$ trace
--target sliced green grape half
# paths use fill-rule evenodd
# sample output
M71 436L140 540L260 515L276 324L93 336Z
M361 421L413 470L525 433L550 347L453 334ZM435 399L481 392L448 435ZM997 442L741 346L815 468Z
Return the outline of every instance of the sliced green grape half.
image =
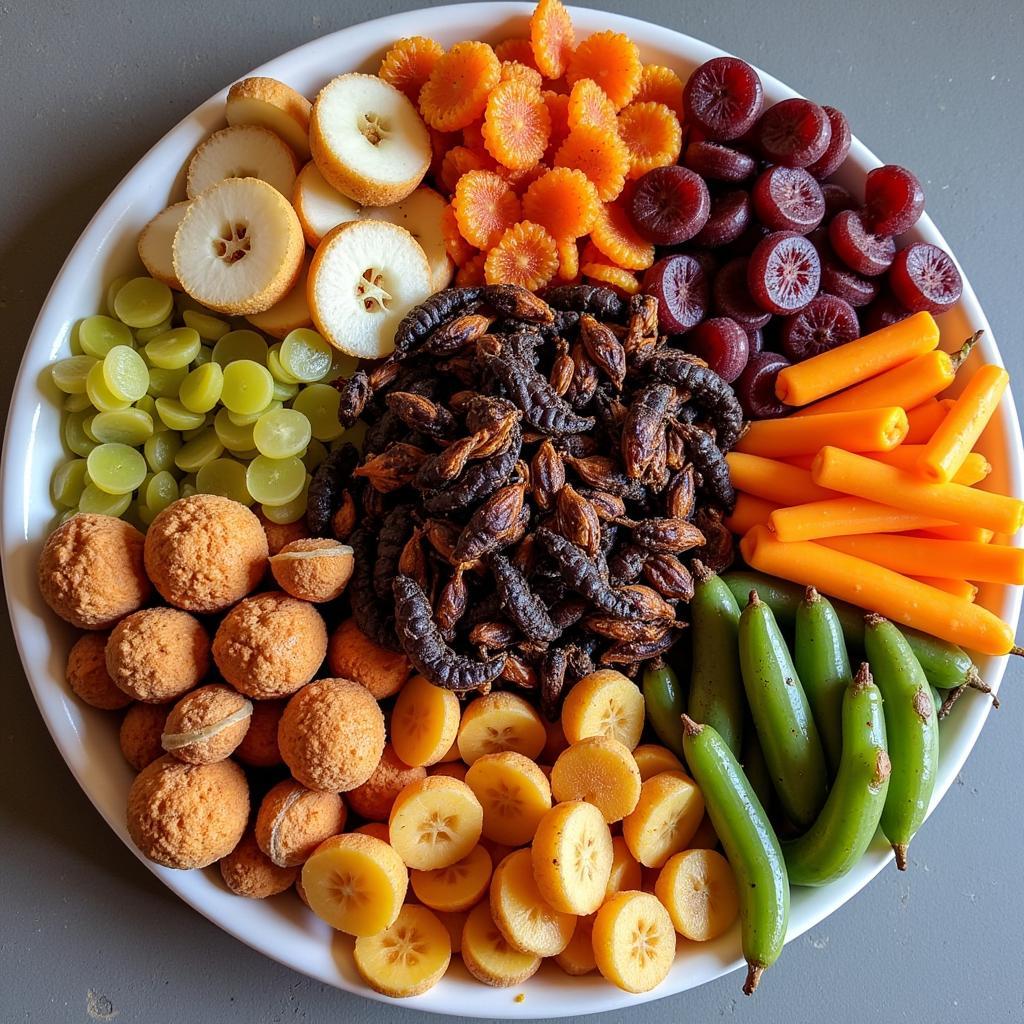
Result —
M351 378L359 367L359 358L334 349L332 355L332 366L326 379L332 381L338 378Z
M107 289L105 297L105 308L110 317L115 317L115 303L116 295L125 284L132 279L132 275L131 274L121 275L113 279Z
M253 427L253 439L255 446L261 454L273 459L280 459L303 454L311 438L311 427L307 418L300 412L290 409L281 408L262 414Z
M274 506L265 504L261 505L261 511L266 518L272 522L281 525L286 525L298 521L305 513L307 506L307 497L308 483L296 498L284 505Z
M149 370L150 381L148 390L150 395L156 398L177 398L181 385L188 373L188 369L184 367L175 369L166 369L154 367Z
M156 417L155 406L155 400L152 395L147 394L134 403L133 408L140 410L147 413L152 417Z
M87 477L87 463L85 459L80 458L70 460L59 465L53 475L51 482L51 496L55 505L66 508L76 508L86 485Z
M78 507L79 512L120 517L125 513L131 503L131 492L123 494L111 494L98 487L93 483L89 483L83 490Z
M120 398L111 391L106 382L103 361L99 361L89 370L86 380L86 392L94 407L100 411L115 411L127 409L132 402Z
M195 309L184 309L182 316L185 326L196 330L203 340L215 342L231 331L230 323L212 315Z
M203 426L205 422L205 415L200 413L194 413L187 409L175 398L167 398L161 397L156 400L156 409L159 419L171 430L184 431Z
M148 468L144 456L137 449L121 443L103 443L92 449L87 458L87 468L91 483L106 493L113 495L130 494L143 483Z
M214 421L214 428L223 445L233 452L241 452L250 450L254 448L253 432L255 421L244 424L237 424L232 420L231 415L226 408L222 408L217 411Z
M236 361L245 360L253 361L262 366L266 364L269 349L266 340L256 331L241 329L227 332L220 337L213 349L213 360L224 367Z
M299 384L292 384L281 382L275 378L273 394L275 400L283 403L291 400L298 394L299 388Z
M87 393L81 394L69 394L65 396L62 405L63 410L67 412L76 412L93 409L91 401Z
M220 457L225 449L213 428L205 428L201 433L186 442L175 456L175 464L178 469L186 473L194 473L209 462Z
M293 501L302 491L306 478L306 470L301 460L296 457L272 459L260 454L248 464L246 480L249 492L256 501L269 506L281 506Z
M107 353L102 362L104 382L114 398L131 403L137 401L146 394L150 383L149 370L140 354L129 346L116 346Z
M164 321L152 327L138 329L134 332L136 341L139 345L144 346L149 342L160 335L168 332L172 327L173 318L169 316Z
M275 399L270 402L263 408L254 413L241 413L234 411L228 410L228 415L233 424L240 426L252 426L263 415L276 409L282 408L283 403Z
M318 332L306 328L300 328L292 331L282 340L279 356L281 367L297 381L311 383L323 380L330 372L333 360L333 349Z
M247 487L245 465L231 458L218 458L201 467L196 475L196 487L199 493L217 494L247 505L252 505L253 499Z
M170 430L159 430L144 442L143 449L144 456L150 469L154 474L165 471L172 471L175 467L175 456L182 446L182 440L176 431Z
M193 366L198 366L206 364L212 361L212 348L208 346L202 345L193 362Z
M277 342L270 349L268 353L267 364L276 382L288 385L296 385L300 382L286 371L282 365L280 359L281 342Z
M50 370L51 377L55 385L66 394L86 394L86 381L89 370L98 362L95 358L87 355L75 355L58 361L51 365Z
M331 385L316 383L304 387L294 399L292 405L293 409L302 413L310 421L312 436L318 440L325 442L331 441L341 436L343 429L338 419L340 400L339 392Z
M171 472L164 470L154 474L141 488L139 498L144 505L156 515L179 497L179 484Z
M318 466L321 464L328 454L328 450L324 444L315 438L311 438L302 459L308 473L313 473Z
M176 369L187 366L197 357L202 347L200 336L194 328L180 327L163 332L148 342L145 347L145 355L152 366L168 369Z
M155 327L170 317L173 311L173 295L170 288L165 284L148 277L137 277L130 280L119 289L114 299L114 312L117 318L133 329Z
M189 372L179 388L179 399L184 406L192 412L205 413L215 408L221 397L224 381L224 372L219 364L211 362L197 367Z
M101 359L115 346L132 346L134 340L130 328L125 324L111 317L100 315L84 318L78 325L78 337L83 353Z
M154 433L154 420L148 413L136 408L130 408L124 410L100 413L95 416L90 425L91 434L101 443L119 443L137 447L144 444Z
M84 458L91 452L96 445L89 437L85 430L85 421L93 415L93 410L89 409L68 414L63 422L63 434L65 443L69 450L75 454Z
M221 401L229 411L242 415L250 415L263 411L273 400L274 380L268 369L256 361L244 357L227 363L223 371L224 377ZM215 349L214 357L216 361L217 354Z
M181 498L191 497L197 493L196 477L193 473L184 477L179 483L179 493Z

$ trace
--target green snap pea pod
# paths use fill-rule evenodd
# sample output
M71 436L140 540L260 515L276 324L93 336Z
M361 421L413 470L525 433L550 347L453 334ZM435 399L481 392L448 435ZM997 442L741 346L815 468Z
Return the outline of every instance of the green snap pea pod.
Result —
M730 589L717 574L710 571L699 561L693 561L691 568L695 583L693 597L690 604L692 646L693 650L687 712L693 719L714 727L738 758L741 752L745 699L738 655L738 627L740 608Z
M769 769L755 729L749 726L745 735L741 764L744 772L759 801L766 811L771 812L775 797L775 793Z
M910 840L926 817L937 774L939 746L938 721L931 690L925 675L910 646L897 628L881 616L870 614L865 617L865 645L869 663L884 700L884 712L892 769L889 789L881 819L882 831L893 846L898 868L905 871L907 850Z
M825 806L812 827L802 837L781 843L791 883L799 885L822 886L842 877L859 861L876 833L888 792L891 767L886 744L886 732L881 693L872 680L868 664L862 664L855 678L846 689L842 703L842 756L839 769Z
M648 720L661 742L679 757L683 756L680 716L684 707L682 688L675 672L669 665L662 663L658 666L645 669L642 686Z
M739 624L739 653L743 682L754 725L771 774L772 782L786 816L799 828L810 827L826 800L827 774L824 753L811 711L785 641L769 606L752 590L749 603L741 614Z
M941 714L941 710L943 705L944 699L941 693L933 686L931 686L931 691L937 714Z
M811 708L829 766L833 774L838 771L843 744L843 714L844 696L853 677L841 624L830 601L821 597L815 588L808 587L796 613L794 649L794 659L798 675Z
M784 944L788 922L790 893L787 871L778 840L760 802L726 742L712 727L699 724L683 715L683 744L687 763L704 797L707 812L736 878L740 911L742 950L749 967L743 990L748 995L754 991L764 970L778 958Z
M963 648L907 627L897 627L907 640L931 683L941 689L952 689L963 684L987 693L991 690L981 678L978 668ZM723 577L739 603L743 604L751 590L756 590L761 600L771 607L781 628L788 633L794 629L797 611L803 598L803 587L754 571L742 570L726 573ZM864 610L834 599L832 604L848 646L855 653L862 653L864 644Z

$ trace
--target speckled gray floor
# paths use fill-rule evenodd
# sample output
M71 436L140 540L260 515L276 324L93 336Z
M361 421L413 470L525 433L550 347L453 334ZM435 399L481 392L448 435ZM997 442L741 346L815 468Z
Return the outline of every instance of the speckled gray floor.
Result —
M344 995L277 966L217 930L160 886L108 831L60 761L29 696L6 624L0 641L0 922L0 1021L251 1024L345 1020L353 1024L411 1023L424 1017ZM0 0L0 377L3 408L35 313L72 243L109 190L159 136L206 96L275 54L321 34L370 17L417 6L388 0L163 0L162 4L117 0ZM993 0L977 5L931 0L858 5L835 0L747 3L734 0L592 0L592 5L666 23L752 60L807 95L843 108L857 132L883 158L913 167L925 182L930 210L967 269L1017 380L1024 371L1020 342L1020 248L1024 233L1021 193L1024 10L1018 0ZM914 844L908 874L888 870L853 901L788 949L753 1001L742 998L737 975L690 993L601 1018L648 1024L739 1019L761 1024L858 1021L990 1024L1024 1021L1020 967L1024 938L1021 862L1024 812L1020 749L1024 726L1024 667L1017 664L1004 682L1004 709L992 717L962 776Z

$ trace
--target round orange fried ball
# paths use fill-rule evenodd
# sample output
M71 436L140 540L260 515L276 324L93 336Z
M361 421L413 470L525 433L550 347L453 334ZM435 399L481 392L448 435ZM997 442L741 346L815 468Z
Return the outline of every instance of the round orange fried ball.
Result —
M334 600L343 593L353 573L354 555L351 547L334 540L321 538L308 538L288 543L270 559L271 571L278 585L291 596L314 603L323 603Z
M338 793L313 791L289 778L277 784L268 791L260 806L255 823L255 836L260 848L273 863L282 867L293 867L303 864L324 839L343 832L347 817L346 806Z
M261 510L256 510L256 515L264 531L267 540L269 555L273 555L278 553L283 547L292 542L309 536L304 517L286 525L275 523L266 517Z
M347 679L327 678L306 685L289 700L279 726L278 739L282 757L296 779L311 789L339 792L346 792L368 781L379 761L385 746L385 725L383 715L376 701L364 687Z
M249 793L247 780L241 767L229 760L203 765L187 765L166 754L142 770L132 785L128 795L127 826L133 842L148 859L167 867L187 869L207 866L230 854L242 837L249 816Z
M233 753L248 730L252 713L252 703L229 687L219 684L211 684L197 689L185 695L172 709L167 719L161 739L163 748L179 760L191 764L205 764L223 760Z
M406 785L426 777L426 768L406 765L396 754L389 743L384 749L378 764L367 781L346 793L346 799L350 807L363 818L384 822L388 820L395 798Z
M144 536L132 525L115 517L90 514L79 514L73 516L51 533L43 546L38 565L38 582L43 599L56 614L78 628L91 630L108 629L124 616L142 607L148 599L152 589L143 564Z
M391 651L376 644L360 630L353 619L348 619L340 624L331 636L328 651L328 666L334 676L353 680L364 686L376 699L381 700L394 695L402 688L412 672L411 664L404 653Z
M116 686L108 673L105 660L106 633L86 633L78 639L69 652L66 667L66 681L77 697L90 706L103 710L119 710L131 703L131 697Z
M140 702L132 705L127 711L121 723L119 734L120 748L125 759L135 771L139 772L164 754L161 741L165 723L171 708L171 704L148 704Z
M210 641L204 626L189 613L173 608L160 607L140 610L125 618L114 628L106 645L106 665L112 679L119 688L134 699L152 703L161 703L175 699L193 688L208 674L210 666Z
M250 898L263 899L285 891L295 882L298 874L298 867L281 867L273 863L260 848L252 830L248 830L233 851L219 861L219 866L224 882L233 893Z
M249 727L234 753L235 757L242 763L251 767L271 767L282 763L277 738L278 725L286 703L284 699L276 700L257 700L252 702L252 712L249 722Z
M314 678L324 659L327 647L327 632L323 619L313 605L276 591L259 594L242 601L226 615L216 633L212 647L214 659L224 679L245 695L259 700L290 695Z
M145 567L155 587L167 602L185 610L205 614L222 611L234 604L258 586L266 568L268 555L267 539L259 520L247 507L230 499L212 494L196 494L174 502L156 516L145 537Z

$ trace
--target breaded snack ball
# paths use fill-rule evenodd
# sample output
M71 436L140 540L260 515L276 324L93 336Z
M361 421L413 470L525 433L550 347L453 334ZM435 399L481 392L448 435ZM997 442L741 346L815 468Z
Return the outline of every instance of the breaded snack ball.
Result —
M367 781L378 764L385 745L384 717L376 701L364 687L348 679L328 678L308 684L289 700L279 726L278 739L282 757L295 778L310 789L347 792Z
M268 553L266 536L256 516L245 506L228 498L210 494L196 494L174 502L156 516L145 537L145 567L155 587L167 602L185 610L204 614L222 611L234 604L258 586L266 568Z
M128 795L127 826L133 842L147 858L167 867L186 869L205 867L228 855L236 846L244 833L249 813L249 793L247 780L241 767L229 760L203 765L187 765L166 754L142 770L132 785Z
M146 767L164 754L161 742L165 724L171 708L171 704L148 704L140 702L132 705L127 711L121 723L119 734L120 748L125 759L136 772L140 772Z
M327 631L323 619L313 605L276 591L256 595L242 601L225 616L214 637L213 656L223 678L245 695L259 700L291 695L316 675L325 657L327 646Z
M353 680L364 686L378 701L392 696L402 688L412 672L412 667L404 653L391 651L377 645L360 630L353 619L348 619L340 624L331 636L328 652L328 668L334 676Z
M286 703L285 699L252 701L252 711L248 729L234 753L235 758L244 764L253 767L271 767L282 763L277 740L278 725Z
M256 515L264 531L268 547L268 551L271 556L277 553L288 544L309 536L304 517L291 523L285 524L277 524L268 519L260 510L256 510Z
M269 790L260 805L255 824L255 836L261 850L275 864L281 867L295 867L303 864L323 840L344 831L348 811L342 799L336 792L318 792L309 789L291 779L279 783Z
M204 626L189 613L177 609L162 607L139 610L122 620L113 630L106 645L106 665L112 679L119 688L134 699L152 703L160 703L175 699L193 688L208 674L210 666L210 641Z
M331 539L309 538L289 543L270 559L271 571L278 585L291 596L314 603L322 603L334 600L343 593L352 575L354 564L354 553L351 547Z
M66 665L66 680L73 693L86 704L102 710L119 710L131 703L131 698L114 684L106 668L105 653L107 633L87 633L80 637L72 647Z
M38 582L43 599L58 616L81 629L108 629L124 616L142 607L153 592L143 564L144 537L135 527L116 517L91 514L79 514L72 517L51 533L43 546L38 565Z
M229 889L237 895L258 899L263 899L285 891L293 884L298 876L298 867L281 867L273 863L260 848L253 831L248 829L236 848L219 862L222 878Z
M426 768L408 766L398 758L391 745L387 744L375 769L367 781L346 793L346 799L350 807L363 818L384 822L388 820L395 798L406 785L426 777Z
M231 688L221 684L211 684L197 689L185 695L172 709L167 719L161 741L163 749L179 760L191 764L207 764L226 759L236 749L248 729L252 712L251 702Z

